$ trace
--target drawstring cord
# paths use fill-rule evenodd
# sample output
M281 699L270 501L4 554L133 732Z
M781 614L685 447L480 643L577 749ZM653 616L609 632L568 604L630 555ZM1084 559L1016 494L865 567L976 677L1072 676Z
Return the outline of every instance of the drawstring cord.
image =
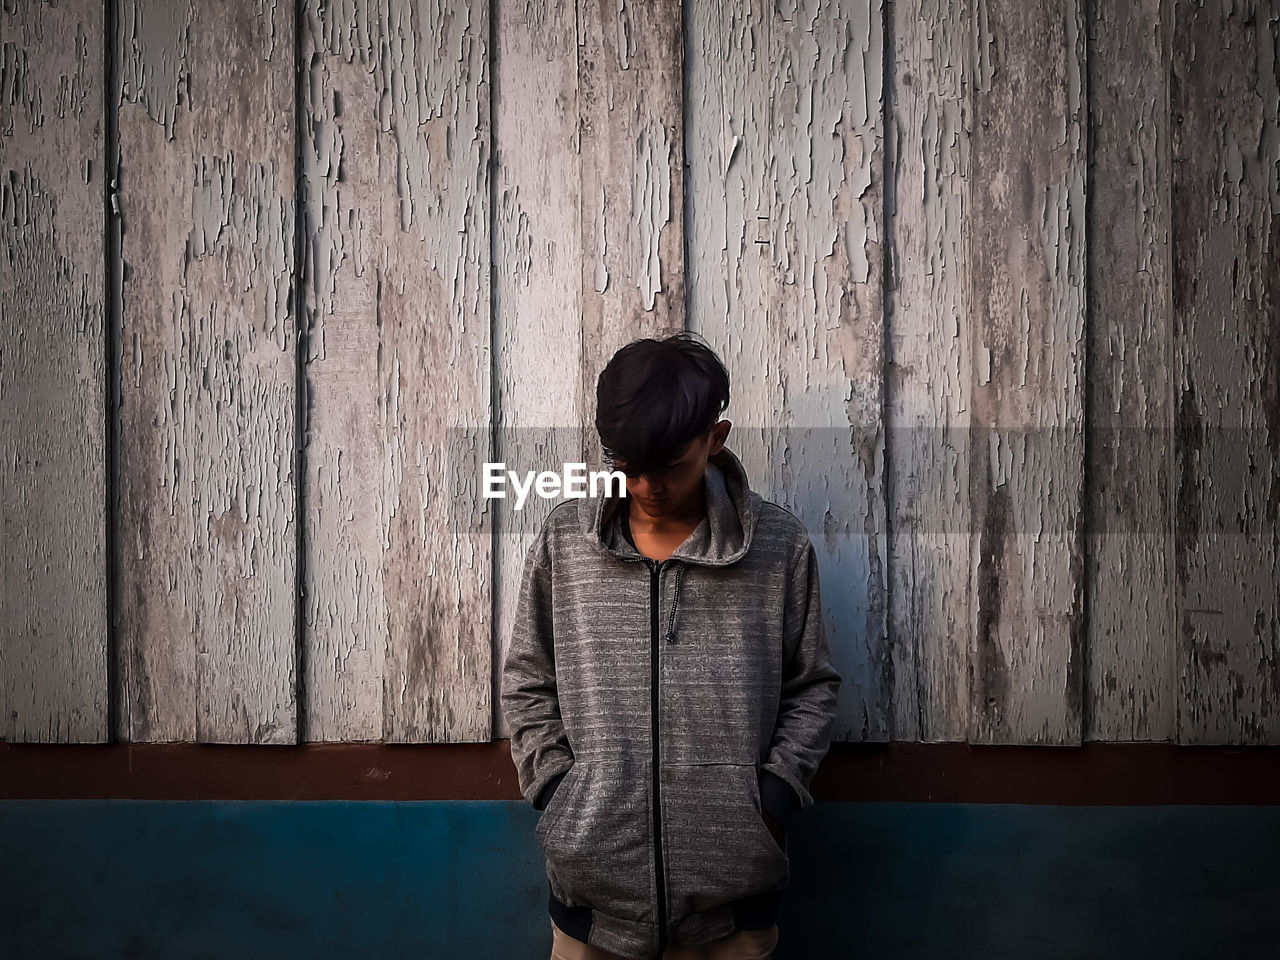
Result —
M665 636L666 642L676 642L676 637L674 631L674 625L676 610L678 603L682 576L685 568L685 564L681 563L677 566L676 573L675 594L669 617L668 627Z

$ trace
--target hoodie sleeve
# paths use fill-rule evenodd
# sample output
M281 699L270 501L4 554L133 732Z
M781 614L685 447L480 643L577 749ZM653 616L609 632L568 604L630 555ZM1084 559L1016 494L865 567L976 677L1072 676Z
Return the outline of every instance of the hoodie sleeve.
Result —
M808 543L788 577L783 630L783 669L778 717L768 756L761 770L766 799L777 798L781 784L770 780L770 775L783 781L795 794L794 806L806 810L814 802L809 790L812 779L830 744L841 677L831 664L829 648L823 619L817 558L813 543Z
M509 645L502 671L501 704L510 732L510 751L516 767L521 794L537 809L543 810L562 774L568 770L574 759L560 713L554 658L552 570L547 541L547 524L542 529L526 555Z

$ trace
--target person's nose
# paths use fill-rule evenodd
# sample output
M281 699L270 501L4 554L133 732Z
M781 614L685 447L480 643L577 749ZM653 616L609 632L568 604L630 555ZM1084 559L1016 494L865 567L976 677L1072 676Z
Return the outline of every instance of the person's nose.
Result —
M638 494L643 497L654 497L661 498L664 494L664 490L660 482L656 482L651 478L646 475L641 477L638 483Z

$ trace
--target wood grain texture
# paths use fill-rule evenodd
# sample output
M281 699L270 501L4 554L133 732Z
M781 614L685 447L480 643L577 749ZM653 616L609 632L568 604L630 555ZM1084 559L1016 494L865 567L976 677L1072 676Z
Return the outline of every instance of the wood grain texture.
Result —
M694 4L687 19L687 201L689 326L708 339L728 365L733 383L730 446L739 454L761 494L791 509L809 527L819 554L824 604L834 662L843 678L835 739L887 740L892 678L886 631L887 601L883 404L882 219L883 14L880 5L755 3L721 3Z
M493 310L495 437L493 460L520 474L582 459L579 414L582 404L582 244L579 151L579 78L577 8L574 0L541 3L530 1L495 6L494 97L494 197L492 208L495 256ZM532 495L518 511L513 499L487 500L494 534L493 651L493 737L506 738L511 734L499 707L501 678L526 552L554 503Z
M303 559L303 738L309 741L364 741L382 739L385 655L388 641L388 600L384 570L383 430L378 371L380 336L378 295L383 259L379 170L380 90L375 70L383 45L376 5L337 5L304 0L300 37L300 184L303 254L299 269L303 317L304 463L305 547Z
M969 487L975 518L970 666L972 679L970 742L1067 744L1080 742L1083 676L1083 454L1085 270L1084 28L1080 3L977 0L971 149L973 161L969 293L971 351L976 374L971 421L975 428Z
M409 3L329 5L308 0L303 12L300 106L305 118L302 145L306 416L305 711L308 740L467 741L489 737L490 649L485 625L490 609L490 544L479 502L479 464L489 456L489 151L488 4L456 2L429 13Z
M121 0L113 7L11 0L0 14L0 502L0 734L10 741L476 741L509 735L494 705L525 551L553 502L485 501L481 463L500 459L517 472L600 458L593 420L598 372L623 343L688 327L719 351L733 375L730 440L763 495L793 510L811 530L821 558L825 614L842 688L836 739L1057 744L1126 739L1228 744L1280 741L1280 1L1118 0L1114 3L917 0L880 4L647 0L416 4L408 0L276 3ZM108 612L108 506L115 508L120 608ZM107 325L118 314L118 384L109 384ZM103 96L119 118L119 149L110 156ZM104 265L104 222L122 254Z
M969 430L974 386L968 331L972 318L966 302L972 169L967 91L973 65L973 4L968 0L906 0L893 4L894 77L888 136L891 152L886 183L892 197L890 229L894 283L885 300L890 343L886 363L890 553L890 631L893 659L893 740L964 741L968 732L969 703L970 573Z
M292 2L265 7L243 0L216 4L121 0L115 45L120 86L110 94L119 111L118 204L122 228L120 479L119 739L281 744L295 742L295 322L290 299L294 254L294 23Z
M104 211L103 10L90 0L71 0L56 7L36 2L6 3L0 17L0 435L3 439L0 481L0 736L14 742L100 742L108 739L106 507L106 368L103 239Z
M1178 633L1178 740L1184 743L1277 743L1280 734L1280 368L1280 0L1230 4L1176 3L1171 74L1173 178L1173 384L1176 430L1176 618Z
M489 4L483 0L455 0L433 7L398 1L378 4L378 50L374 78L378 98L377 179L378 281L376 307L380 337L376 368L381 459L382 577L388 616L383 679L383 738L389 742L444 742L488 740L491 730L491 539L483 509L480 466L490 449L490 268L489 197L490 105Z
M582 457L596 469L604 467L594 426L597 378L614 353L628 342L643 337L662 338L685 328L683 77L681 4L676 0L579 0L580 125L579 158L581 191L582 277L582 345L578 418L583 426Z
M1089 423L1087 581L1089 635L1084 738L1091 740L1169 740L1175 733L1177 693L1173 579L1173 529L1170 283L1170 185L1168 63L1172 19L1168 0L1123 0L1091 6L1090 105L1092 145L1089 264Z
M592 470L604 467L594 422L598 375L616 350L637 337L663 337L683 328L684 302L680 7L671 0L614 3L582 2L504 7L499 19L496 115L498 198L495 211L498 249L495 330L499 373L500 459L514 470L557 469L565 461L582 461ZM497 663L504 658L521 571L529 543L555 502L531 498L519 512L509 500L494 501L499 555L494 620ZM500 714L495 717L495 736L510 735Z

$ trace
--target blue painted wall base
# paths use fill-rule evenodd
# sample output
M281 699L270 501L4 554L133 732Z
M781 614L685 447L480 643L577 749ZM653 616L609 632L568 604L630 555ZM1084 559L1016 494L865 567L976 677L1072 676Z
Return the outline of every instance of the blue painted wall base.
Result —
M0 801L0 957L59 958L375 958L547 960L550 940L544 871L533 833L537 812L518 802L296 802L48 801ZM1280 808L1233 806L1088 807L902 803L821 803L795 818L791 835L792 881L784 901L776 960L905 960L947 958L1222 958L1280 956Z

